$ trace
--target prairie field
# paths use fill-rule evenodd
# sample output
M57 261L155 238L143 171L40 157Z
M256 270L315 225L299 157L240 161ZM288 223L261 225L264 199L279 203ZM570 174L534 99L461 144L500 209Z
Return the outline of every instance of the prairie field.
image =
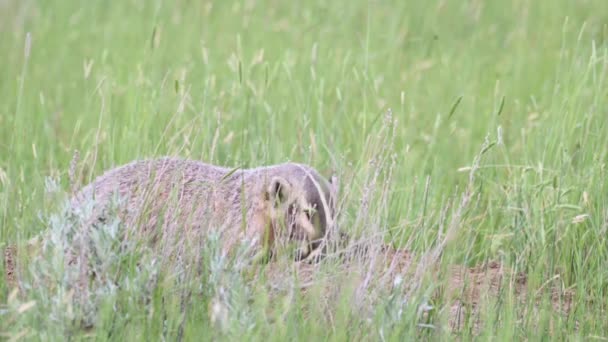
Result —
M0 0L0 252L17 248L17 259L0 264L0 339L16 340L361 340L380 341L474 339L522 340L607 340L608 331L608 2L604 0L551 0L315 1L299 2L268 0L218 1L74 1ZM136 160L170 155L226 166L247 168L293 161L311 165L328 178L335 174L340 181L337 227L350 238L333 253L315 263L295 262L286 255L261 264L219 254L217 236L206 237L194 263L161 264L151 248L124 241L120 222L112 221L93 240L99 274L86 301L76 301L71 288L75 275L64 268L62 249L73 242L71 218L62 211L69 195L108 169ZM36 236L44 236L42 254L22 253ZM4 275L17 275L18 292ZM20 269L8 269L16 261Z

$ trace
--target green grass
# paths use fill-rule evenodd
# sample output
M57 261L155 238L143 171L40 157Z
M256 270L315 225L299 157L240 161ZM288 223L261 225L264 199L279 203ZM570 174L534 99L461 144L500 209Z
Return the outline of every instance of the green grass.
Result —
M439 263L474 265L493 259L528 275L528 289L535 293L558 273L557 283L576 292L570 316L562 317L545 305L534 311L532 300L517 304L507 291L483 308L482 336L508 340L525 338L608 338L608 233L608 85L608 4L605 0L428 1L312 1L303 3L271 1L57 1L0 1L0 243L0 249L44 232L46 219L58 211L60 200L56 195L69 191L68 169L75 149L79 151L84 184L106 169L139 158L173 154L230 166L257 166L290 160L308 163L327 175L335 171L341 179L344 208L340 227L360 237L379 233L420 254L432 249L448 227L458 229L457 237L448 243ZM444 330L443 301L434 300L429 323L434 328L420 328L417 306L435 282L426 279L409 306L373 291L365 296L379 301L370 312L356 309L349 296L358 284L335 281L339 298L301 297L289 291L270 297L270 280L251 281L230 264L227 271L180 283L170 275L162 276L147 305L134 300L131 290L105 296L94 336L100 339L151 339L246 338L255 340L314 339L446 338L455 336ZM42 291L32 295L37 304L22 314L15 310L23 303L8 299L8 286L0 284L0 333L32 339L64 339L70 325L52 320L53 294ZM232 311L223 330L213 325L208 308L214 294L208 289L190 298L187 318L182 319L181 289L201 289L231 288ZM469 203L459 211L460 196L469 188L473 192ZM133 265L122 270L124 279L140 279ZM479 155L479 167L471 184L467 169ZM48 191L47 177L58 179L61 191ZM326 305L334 309L331 321L322 316ZM214 264L212 252L205 265ZM330 264L326 273L338 272ZM393 127L386 114L397 120Z

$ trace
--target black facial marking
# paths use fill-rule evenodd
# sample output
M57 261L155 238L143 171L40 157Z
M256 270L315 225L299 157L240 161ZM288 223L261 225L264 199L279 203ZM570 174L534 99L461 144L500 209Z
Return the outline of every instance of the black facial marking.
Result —
M306 216L309 221L313 221L312 220L313 213L312 210L308 209L306 210L304 210L304 212Z
M273 185L273 190L272 188L273 193L276 197L281 203L285 200L285 196L283 187L281 183L282 182L276 181Z

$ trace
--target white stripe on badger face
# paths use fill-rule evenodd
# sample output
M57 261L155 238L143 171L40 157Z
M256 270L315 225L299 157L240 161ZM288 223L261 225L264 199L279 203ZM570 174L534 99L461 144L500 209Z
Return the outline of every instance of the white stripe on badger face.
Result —
M307 235L308 239L310 240L317 239L319 234L318 229L314 224L314 220L318 220L318 215L315 214L316 209L311 206L303 196L299 196L297 200L297 206L300 208L296 214L296 226L303 230ZM307 214L307 212L311 213L312 221Z
M319 183L311 173L300 165L297 165L307 176L312 182L314 186L317 190L325 213L326 225L325 229L334 226L335 215L335 211L333 210L330 211L330 204L335 205L334 201L338 199L336 199L339 183L338 185L338 178L334 176L331 177L331 182L328 183L329 187L330 203L327 202L325 191L324 191ZM333 202L330 198L334 197Z
M307 234L309 239L313 239L316 238L317 232L314 226L310 221L304 211L301 211L301 212L297 214L296 223L297 223L297 227L299 227L304 230Z

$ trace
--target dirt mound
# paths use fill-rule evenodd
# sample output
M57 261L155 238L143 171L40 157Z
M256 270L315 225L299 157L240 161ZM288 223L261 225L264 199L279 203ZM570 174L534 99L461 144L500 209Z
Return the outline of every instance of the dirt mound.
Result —
M390 291L398 280L403 283L402 292L408 292L420 284L421 270L426 271L426 276L430 276L437 286L433 299L443 299L448 318L448 330L455 332L460 331L467 326L467 321L472 320L473 331L478 333L481 326L482 308L486 305L499 301L512 294L515 302L523 308L527 308L526 304L533 296L534 304L532 310L539 311L542 298L548 291L554 313L567 317L570 312L575 291L563 289L557 275L531 294L528 288L528 279L524 273L514 271L502 264L494 261L472 267L457 265L449 265L442 269L438 266L425 266L418 261L413 253L406 250L393 248L387 245L352 248L341 254L339 267L335 268L332 274L322 273L322 263L312 263L300 262L295 264L294 272L297 277L300 290L305 294L314 286L321 284L325 298L322 302L332 303L342 290L340 284L355 284L359 294L354 301L364 301L373 297L372 292L385 290ZM293 286L292 280L285 276L285 267L271 263L266 269L265 274L274 290L286 290ZM523 317L527 312L518 312L518 317ZM318 290L313 295L319 295Z
M9 289L14 289L18 284L16 274L16 250L15 246L7 246L4 251L4 262L5 278L7 286Z

